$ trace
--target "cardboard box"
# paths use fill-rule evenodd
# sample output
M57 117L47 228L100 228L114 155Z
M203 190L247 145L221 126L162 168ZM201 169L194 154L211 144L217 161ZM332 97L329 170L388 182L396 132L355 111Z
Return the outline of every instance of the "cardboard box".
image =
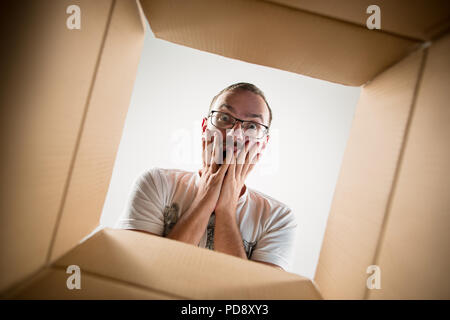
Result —
M9 15L0 19L6 51L1 56L3 75L0 86L1 135L0 295L4 298L39 299L117 299L321 299L449 299L450 236L447 230L450 220L450 153L448 146L450 135L449 83L450 75L450 6L448 1L358 1L304 0L252 1L100 0L96 1L44 0L40 1L10 1L3 5ZM315 279L308 279L263 265L167 239L133 231L107 229L80 243L98 225L126 115L144 39L144 19L148 19L155 37L236 59L273 67L347 85L363 86L336 188ZM381 30L369 30L365 25L366 7L375 3L381 8ZM69 290L66 285L68 265L79 265L82 273L82 290ZM66 28L67 7L75 4L82 9L81 30ZM367 267L377 265L381 271L381 289L367 289Z
M177 241L130 230L103 229L55 262L45 275L41 275L29 286L19 291L15 298L54 298L60 296L72 298L84 297L85 293L89 296L103 298L113 294L126 298L129 293L122 293L122 288L112 288L108 286L126 284L130 291L134 288L131 298L207 299L319 299L320 295L312 282L308 279L254 262L190 245ZM67 274L62 275L70 265L78 265L82 272L83 287L73 296L67 294L68 290L66 286ZM112 283L103 289L103 283L93 282L103 280ZM84 280L85 275L89 275L88 281ZM58 281L64 285L56 285Z

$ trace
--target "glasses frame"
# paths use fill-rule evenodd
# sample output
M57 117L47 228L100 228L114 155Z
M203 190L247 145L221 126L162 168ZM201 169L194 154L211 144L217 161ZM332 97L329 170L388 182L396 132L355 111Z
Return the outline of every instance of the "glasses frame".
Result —
M241 126L244 122L257 124L262 126L265 128L263 137L257 138L254 139L262 139L266 136L269 131L269 127L260 123L254 121L246 120L239 119L226 112L221 111L217 110L211 110L207 118L208 119L216 112L225 114L229 116L230 116L233 121L233 124L231 128L235 128L234 127L237 121L241 122ZM217 128L219 129L223 129L225 128L220 128L213 124L212 119L211 120L211 124Z

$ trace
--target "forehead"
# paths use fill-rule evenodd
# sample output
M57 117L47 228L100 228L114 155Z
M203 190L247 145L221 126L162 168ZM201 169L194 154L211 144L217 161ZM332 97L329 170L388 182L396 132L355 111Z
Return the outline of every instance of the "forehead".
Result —
M269 111L263 99L258 95L247 90L238 90L234 91L229 91L220 95L215 102L214 109L217 110L225 111L241 119L249 120L259 122L267 125L269 118ZM229 105L227 107L223 105ZM261 117L256 117L258 115Z

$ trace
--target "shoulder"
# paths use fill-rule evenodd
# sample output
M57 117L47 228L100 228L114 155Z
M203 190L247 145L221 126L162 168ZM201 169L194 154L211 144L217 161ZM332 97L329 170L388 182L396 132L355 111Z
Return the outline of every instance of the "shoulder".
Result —
M281 211L285 212L288 211L292 211L290 207L286 204L276 199L275 198L255 189L247 187L248 188L249 196L253 199L251 200L256 201L271 209L273 211Z
M144 170L139 174L138 179L140 181L151 182L157 185L169 185L176 184L182 179L190 179L196 176L195 172L180 169L170 168L154 167L149 169Z
M266 225L271 225L273 226L282 223L283 225L295 227L297 226L297 221L295 213L292 210L290 206L260 191L248 187L249 196L254 203L256 203L262 216L261 218L264 220Z
M144 170L140 172L139 177L143 177L147 178L161 176L167 177L181 175L193 175L196 173L195 172L183 170L181 169L169 168L153 167Z

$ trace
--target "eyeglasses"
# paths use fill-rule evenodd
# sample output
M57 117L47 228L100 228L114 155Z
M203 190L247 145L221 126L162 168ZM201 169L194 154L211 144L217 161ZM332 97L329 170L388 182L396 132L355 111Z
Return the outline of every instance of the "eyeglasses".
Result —
M254 138L259 139L263 138L268 132L269 127L259 123L251 121L247 121L238 119L227 113L219 111L212 110L207 118L211 117L211 121L214 126L220 129L229 129L233 128L236 122L239 121L241 122L241 126L245 134L246 135Z

